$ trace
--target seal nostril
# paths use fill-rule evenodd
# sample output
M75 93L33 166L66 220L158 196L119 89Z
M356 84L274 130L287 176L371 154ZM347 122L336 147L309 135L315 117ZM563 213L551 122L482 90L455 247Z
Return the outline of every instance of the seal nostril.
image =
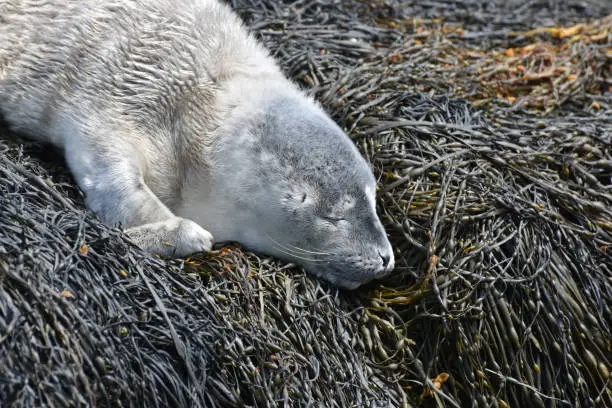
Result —
M379 256L380 256L383 262L383 266L385 269L389 265L390 259L390 255L388 254L383 254L379 252Z

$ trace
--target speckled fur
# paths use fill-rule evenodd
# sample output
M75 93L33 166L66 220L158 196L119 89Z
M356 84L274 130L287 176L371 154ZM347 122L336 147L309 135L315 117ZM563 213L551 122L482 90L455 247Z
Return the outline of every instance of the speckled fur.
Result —
M255 250L298 262L311 272L341 286L352 288L389 272L393 266L393 253L374 208L375 181L368 166L344 132L286 78L271 57L247 32L236 15L228 7L212 0L120 0L78 1L0 0L0 113L13 129L61 148L77 182L86 195L88 206L109 224L121 224L136 243L151 252L181 256L211 249L214 236L217 241L237 241Z

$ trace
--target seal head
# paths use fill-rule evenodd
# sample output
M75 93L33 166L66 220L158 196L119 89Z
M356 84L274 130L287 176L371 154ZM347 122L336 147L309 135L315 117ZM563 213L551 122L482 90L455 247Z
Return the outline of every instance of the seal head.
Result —
M369 281L387 275L394 267L394 258L392 248L376 212L375 203L376 182L369 166L347 135L317 106L308 99L278 98L267 102L259 114L232 137L221 138L216 150L222 152L223 162L217 162L214 167L219 173L212 178L219 181L213 184L214 199L205 200L206 219L196 219L220 241L231 240L240 242L248 248L300 264L309 272L338 286L351 289ZM197 218L197 214L189 214L190 219ZM222 185L218 190L214 185Z

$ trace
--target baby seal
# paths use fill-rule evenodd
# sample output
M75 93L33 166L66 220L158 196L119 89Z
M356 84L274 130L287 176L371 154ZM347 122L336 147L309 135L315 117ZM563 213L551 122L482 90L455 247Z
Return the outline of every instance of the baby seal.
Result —
M0 112L12 129L60 148L90 208L107 224L122 226L134 242L149 252L178 257L210 250L214 242L236 241L253 250L298 263L309 272L336 285L350 289L391 272L394 264L393 251L375 209L375 181L371 170L347 135L309 98L287 79L263 47L249 34L231 8L214 0L107 0L85 1L53 0L0 0Z

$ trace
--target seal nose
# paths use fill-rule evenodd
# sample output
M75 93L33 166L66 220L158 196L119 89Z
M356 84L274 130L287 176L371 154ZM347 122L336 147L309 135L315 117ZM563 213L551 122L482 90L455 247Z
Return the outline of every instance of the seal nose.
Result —
M379 249L378 253L382 261L382 270L379 270L379 276L383 276L386 275L392 271L394 267L394 260L393 251L389 245L389 248Z
M381 257L383 264L384 269L387 269L391 259L391 255L390 254L382 253L379 250L379 256Z

